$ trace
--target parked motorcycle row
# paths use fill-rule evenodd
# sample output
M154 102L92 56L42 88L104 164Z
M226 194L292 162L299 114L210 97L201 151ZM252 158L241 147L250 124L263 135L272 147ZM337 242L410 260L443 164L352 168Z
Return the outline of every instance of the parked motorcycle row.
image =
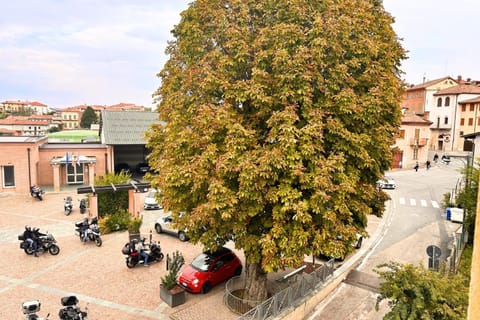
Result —
M148 257L148 264L159 262L163 260L164 256L161 249L160 242L152 241L152 233L150 233L148 243L145 237L139 240L135 239L125 244L121 251L126 257L126 265L129 269L139 265L147 265L143 256L145 253ZM24 251L26 255L33 255L37 256L47 252L54 256L59 254L60 248L54 236L47 231L43 233L37 228L31 228L25 225L25 231L17 236L20 243L20 248ZM75 234L83 244L93 242L98 247L102 246L102 239L97 217L90 219L86 217L75 223ZM59 311L58 315L61 320L80 320L87 319L87 308L83 311L78 305L78 300L76 296L69 296L61 299L62 308ZM37 314L40 310L41 303L37 300L23 302L22 307L25 316L24 319L33 320L49 319L50 313L43 319ZM71 196L64 197L64 210L67 217L73 210L73 200ZM42 201L44 192L39 188L34 189L32 186L31 191L31 196ZM79 205L80 213L83 214L87 211L86 199L79 199Z
M30 189L30 193L32 197L37 199L41 201L43 200L44 191L39 187L37 186L31 186Z
M87 306L83 312L78 305L78 300L76 296L68 296L61 298L62 307L59 311L58 315L61 320L87 320ZM30 301L27 301L22 304L22 309L24 316L25 314L24 320L45 320L49 319L50 313L44 318L40 318L37 314L41 308L41 302L38 300L34 300Z

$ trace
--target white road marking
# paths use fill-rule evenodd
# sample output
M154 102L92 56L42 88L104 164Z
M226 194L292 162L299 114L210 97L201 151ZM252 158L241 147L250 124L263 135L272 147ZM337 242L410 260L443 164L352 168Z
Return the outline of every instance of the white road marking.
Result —
M420 199L421 206L423 207L427 207L427 201L422 199L421 201Z
M432 207L435 208L439 208L439 204L435 201L431 201Z
M399 203L402 205L405 205L405 198L404 197L400 197L399 199Z
M412 198L411 200L410 198L410 205L412 206L416 206L416 200Z

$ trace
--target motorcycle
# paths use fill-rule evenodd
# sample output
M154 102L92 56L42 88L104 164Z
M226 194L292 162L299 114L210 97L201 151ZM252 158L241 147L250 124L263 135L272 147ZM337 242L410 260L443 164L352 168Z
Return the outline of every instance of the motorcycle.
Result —
M33 300L31 301L27 301L22 303L22 309L24 316L25 314L24 320L43 320L41 319L47 320L50 314L47 314L46 318L40 318L37 314L38 310L40 312L41 304L39 300Z
M64 199L64 207L65 215L67 215L68 216L72 211L73 207L73 203L72 197L68 196L65 198Z
M84 218L87 220L75 223L75 227L76 227L75 231L77 235L79 235L80 240L84 242L84 237L85 231L87 234L87 240L94 241L97 247L100 247L102 244L102 240L100 234L100 230L98 224L98 219L99 218L95 217L90 221L92 222L88 222L88 218Z
M79 206L80 210L80 213L83 214L85 213L87 208L86 205L86 201L85 199L81 199L80 202Z
M78 298L75 296L66 296L61 299L61 303L63 307L59 311L59 318L62 320L87 320L87 315L88 307L85 307L85 311L82 311L78 305Z
M133 268L140 263L144 263L143 259L135 248L134 244L129 242L125 244L125 245L122 249L122 253L127 256L126 259L126 266L129 268ZM148 251L146 251L148 255L148 263L159 262L164 259L164 255L161 251L160 242L156 243L157 242L150 242L148 245Z
M47 234L40 236L37 242L37 253L43 253L48 251L52 255L56 255L60 252L60 248L56 243L56 241L52 234L47 232ZM20 248L24 250L27 255L33 255L35 252L33 245L28 242L24 237L23 234L20 234L17 239L21 241Z
M41 188L35 186L31 186L30 191L31 191L30 193L33 198L36 198L41 201L43 200L43 196L44 192Z

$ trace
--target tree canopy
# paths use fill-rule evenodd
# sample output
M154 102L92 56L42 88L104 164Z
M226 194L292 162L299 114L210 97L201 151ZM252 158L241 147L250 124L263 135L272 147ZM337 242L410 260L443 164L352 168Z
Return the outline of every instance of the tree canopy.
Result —
M439 272L430 270L426 270L423 266L416 266L409 264L402 265L392 262L378 267L377 272L383 280L377 302L377 307L382 300L387 300L391 310L383 319L397 319L401 320L414 319L465 319L467 314L468 302L469 279L461 274L449 274L445 271Z
M402 88L399 66L405 54L391 26L393 19L384 9L381 0L269 0L265 1L243 0L199 0L191 3L172 32L174 39L166 49L169 59L159 74L162 84L154 94L162 126L154 126L148 136L151 152L148 163L159 173L151 182L162 191L163 207L176 215L179 227L188 229L191 240L213 249L231 240L245 252L250 297L266 298L265 273L289 267L298 267L306 255L349 250L358 233L364 232L368 214L382 212L384 193L376 189L375 182L390 166L392 157L390 147L400 122L401 113L399 104ZM344 246L338 246L338 236L344 239ZM178 217L180 210L186 213Z
M81 129L82 128L90 128L91 124L94 124L98 122L98 118L94 110L89 106L87 106L84 112L83 112L80 124Z

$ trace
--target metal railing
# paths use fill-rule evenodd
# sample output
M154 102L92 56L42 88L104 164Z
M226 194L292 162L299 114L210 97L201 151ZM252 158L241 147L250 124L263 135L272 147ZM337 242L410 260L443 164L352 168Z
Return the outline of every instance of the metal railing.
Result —
M239 310L244 307L245 312L236 320L265 320L277 316L286 309L295 305L304 298L326 282L326 281L333 273L335 268L333 258L309 274L305 273L297 276L297 281L289 284L289 286L273 295L272 297L260 303L254 304L256 302L245 300L241 301L238 295L232 295L233 289L238 290L245 288L244 283L240 277L233 278L227 283L227 287L225 299L225 303L232 311Z

